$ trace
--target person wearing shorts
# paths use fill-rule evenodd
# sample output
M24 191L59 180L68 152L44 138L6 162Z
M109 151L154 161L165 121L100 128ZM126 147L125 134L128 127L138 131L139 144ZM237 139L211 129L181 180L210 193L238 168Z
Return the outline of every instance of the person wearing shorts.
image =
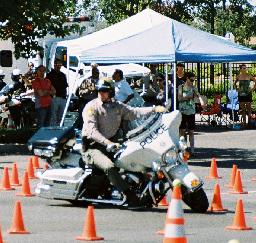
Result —
M195 98L198 97L201 104L203 107L204 103L202 98L201 95L200 95L196 86L194 86L195 77L194 73L190 72L186 72L184 76L185 83L178 86L178 93L179 109L182 114L182 119L180 127L180 136L184 136L186 139L186 133L188 132L189 138L190 152L192 156L194 153L194 139L195 119L195 115L196 111L195 106Z

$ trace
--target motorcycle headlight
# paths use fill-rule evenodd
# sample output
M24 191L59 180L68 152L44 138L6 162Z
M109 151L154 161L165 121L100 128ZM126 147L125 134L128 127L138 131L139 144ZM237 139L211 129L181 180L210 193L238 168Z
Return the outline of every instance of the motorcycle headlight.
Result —
M177 158L177 152L175 147L172 148L166 152L163 156L162 160L166 163L168 164L172 164L172 163L176 162Z
M54 155L52 150L44 149L34 149L33 151L35 155L40 156L49 157L53 157L53 155Z

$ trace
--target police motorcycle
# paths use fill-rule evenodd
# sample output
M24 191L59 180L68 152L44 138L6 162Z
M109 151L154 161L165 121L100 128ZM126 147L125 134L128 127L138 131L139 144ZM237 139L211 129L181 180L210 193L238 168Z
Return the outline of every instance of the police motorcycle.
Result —
M139 198L141 203L145 207L149 207L157 206L166 194L168 190L173 187L173 181L178 178L181 182L182 194L183 201L195 212L206 212L209 204L208 200L203 188L203 181L189 169L187 162L188 156L186 143L184 138L179 138L179 127L181 120L181 114L178 110L173 112L161 114L157 113L151 114L146 118L132 122L123 142L120 148L114 149L114 158L115 166L120 169L119 172ZM111 185L106 176L103 172L92 166L85 165L81 158L80 152L81 144L80 131L76 131L72 126L67 127L64 122L64 127L55 127L41 128L28 142L28 148L36 155L47 160L50 168L42 172L36 173L40 180L36 187L35 191L38 196L43 198L50 199L67 200L74 204L85 203L91 203L110 204L123 207L127 206L126 196L121 193Z

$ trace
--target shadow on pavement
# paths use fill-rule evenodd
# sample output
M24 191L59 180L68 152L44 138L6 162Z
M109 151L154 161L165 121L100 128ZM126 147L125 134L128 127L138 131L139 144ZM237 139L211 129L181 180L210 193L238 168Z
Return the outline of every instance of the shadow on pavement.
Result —
M31 155L30 151L28 150L27 145L23 144L0 144L0 154L3 155Z
M239 167L237 168L246 169L256 169L256 155L255 150L249 150L234 148L227 148L223 149L217 148L198 148L194 158L193 158L189 161L189 165L199 166L204 167L210 167L211 162L211 158L216 158L217 166L221 168L232 168L232 165L235 164ZM235 158L236 159L231 159L231 158Z

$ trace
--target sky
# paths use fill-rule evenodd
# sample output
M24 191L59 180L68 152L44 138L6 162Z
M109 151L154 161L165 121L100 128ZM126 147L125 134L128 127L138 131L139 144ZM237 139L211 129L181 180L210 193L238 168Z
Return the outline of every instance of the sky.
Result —
M249 0L249 1L252 5L256 6L256 0Z

